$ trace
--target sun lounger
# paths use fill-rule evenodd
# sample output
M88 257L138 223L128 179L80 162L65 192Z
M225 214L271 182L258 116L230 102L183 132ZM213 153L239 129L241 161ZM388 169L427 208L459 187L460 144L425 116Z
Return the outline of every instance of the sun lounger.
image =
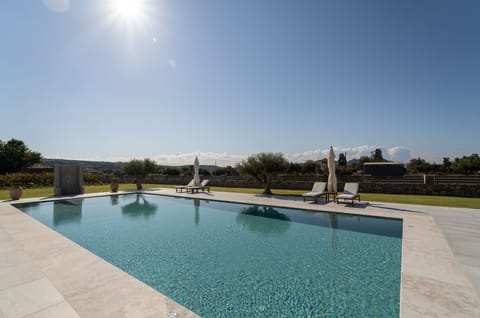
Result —
M206 185L209 183L209 180L203 180L199 186L190 186L186 187L187 194L189 192L193 193L196 192L198 193L199 190L202 190L203 193L206 189L209 193L210 191L210 187Z
M315 182L312 188L311 192L306 193L302 194L302 196L304 200L305 201L310 198L311 198L316 202L318 198L322 196L326 196L327 194L325 190L326 190L326 182Z
M339 203L339 200L347 201L351 201L353 207L353 203L356 198L358 198L359 203L360 201L360 195L358 194L359 184L360 183L345 183L343 194L337 196L336 198L336 202Z
M178 192L183 192L183 190L194 185L194 179L193 179L185 186L176 186L175 188L177 193Z

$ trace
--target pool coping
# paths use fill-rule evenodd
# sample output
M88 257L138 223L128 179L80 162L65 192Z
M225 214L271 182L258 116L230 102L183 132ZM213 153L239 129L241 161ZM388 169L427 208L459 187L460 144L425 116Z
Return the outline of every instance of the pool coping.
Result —
M15 317L31 317L45 315L52 317L125 317L133 315L141 317L199 317L194 313L112 265L15 208L12 204L34 202L41 202L112 195L112 193L97 193L70 197L59 197L39 198L0 202L0 281L0 318ZM480 317L480 300L452 251L444 235L432 216L426 214L415 208L387 210L390 206L361 203L352 207L341 204L317 204L299 201L297 197L270 197L258 195L221 192L190 194L176 192L172 189L143 190L141 193L241 203L262 204L273 206L401 219L403 223L400 317ZM45 296L33 306L18 298L19 294L28 298L29 292ZM1 277L9 277L6 284L1 282ZM121 195L135 192L117 192Z

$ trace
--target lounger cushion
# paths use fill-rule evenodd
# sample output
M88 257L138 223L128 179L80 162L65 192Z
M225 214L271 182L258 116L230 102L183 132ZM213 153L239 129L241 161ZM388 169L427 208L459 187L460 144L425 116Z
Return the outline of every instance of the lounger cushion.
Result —
M325 182L315 182L312 188L311 192L306 193L302 194L302 196L307 197L316 197L325 194L326 184Z
M337 199L353 199L357 197L359 195L357 194L341 194L343 195L339 195L338 194Z
M325 192L308 192L310 193L305 193L301 195L307 197L312 197L319 196L325 194Z

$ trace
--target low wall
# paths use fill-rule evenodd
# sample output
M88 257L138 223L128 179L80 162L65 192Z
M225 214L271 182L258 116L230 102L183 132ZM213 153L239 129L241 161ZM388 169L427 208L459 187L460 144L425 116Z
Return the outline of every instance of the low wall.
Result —
M425 184L413 179L411 183L406 180L397 182L394 180L377 180L366 177L348 177L343 179L339 176L338 183L338 191L343 191L344 182L360 182L360 192L371 193L400 194L442 195L447 196L476 197L480 197L480 183L472 184L474 183L444 183L440 184L429 182ZM272 182L272 188L299 190L310 190L316 181L327 181L327 176L281 176ZM210 186L229 187L238 187L263 188L263 185L254 179L240 176L209 176L201 178L210 179ZM191 179L191 177L170 176L158 175L149 175L143 183L171 184L176 185L186 185Z
M361 183L360 188L360 192L373 193L400 194L438 195L447 196L474 197L480 197L480 184L410 184L404 183L400 184L390 183L379 183L374 182L370 183Z

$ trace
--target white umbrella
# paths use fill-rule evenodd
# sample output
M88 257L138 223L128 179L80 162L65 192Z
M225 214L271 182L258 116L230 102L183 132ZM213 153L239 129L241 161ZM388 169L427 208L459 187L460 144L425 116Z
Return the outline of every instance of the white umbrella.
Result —
M337 181L335 171L335 156L332 145L330 148L328 159L328 167L329 173L327 185L328 192L337 192Z
M199 161L197 157L195 157L194 164L194 185L196 186L200 185L199 165Z

